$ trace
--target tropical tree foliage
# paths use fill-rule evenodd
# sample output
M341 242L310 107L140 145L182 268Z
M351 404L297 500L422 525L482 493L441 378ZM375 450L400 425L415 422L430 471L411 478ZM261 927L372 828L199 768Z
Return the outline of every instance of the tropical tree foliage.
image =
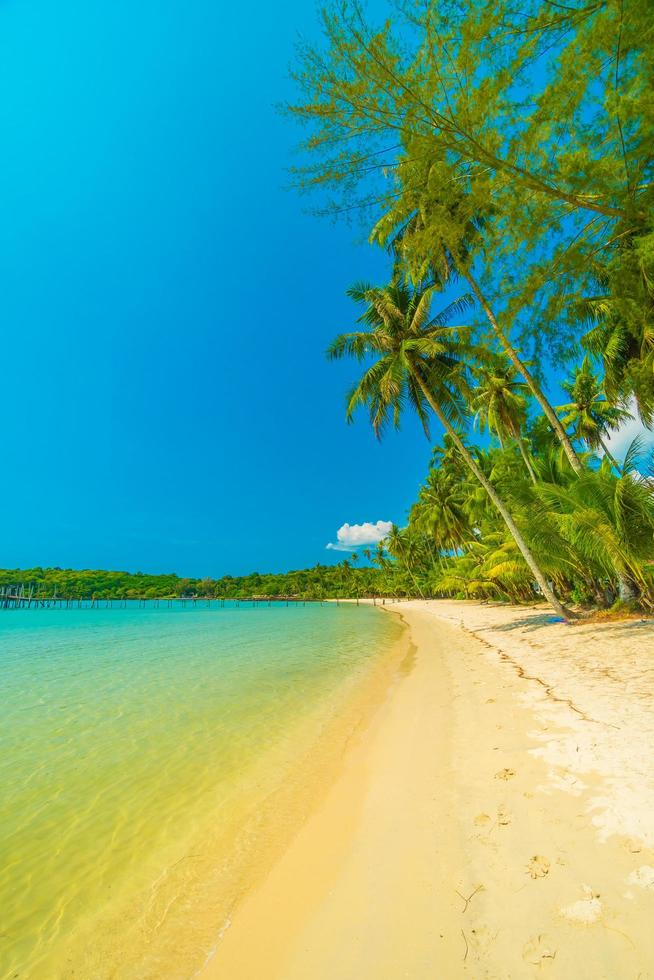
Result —
M287 111L305 127L304 162L295 173L300 187L320 192L318 210L360 216L370 242L389 251L389 280L382 285L356 284L349 295L364 308L357 326L335 339L328 354L360 361L361 373L347 400L347 418L364 408L378 436L407 410L416 413L428 436L433 418L445 432L406 521L360 563L356 554L335 565L274 576L257 574L216 580L41 569L0 573L0 584L26 580L64 596L204 595L209 596L295 595L299 596L438 595L528 601L545 596L559 614L568 616L570 604L605 606L618 602L654 610L654 472L637 441L621 463L608 452L607 437L634 413L646 424L654 422L654 51L651 0L478 0L389 0L388 16L377 23L368 21L358 0L334 0L323 12L321 39L300 46L294 74L298 95Z
M543 571L565 602L600 607L627 602L654 610L654 491L651 477L641 475L644 461L637 442L628 454L624 466L617 470L607 458L587 466L579 478L555 446L544 456L533 453L536 483L529 478L514 447L476 449L480 464L492 477L511 508L512 515ZM411 572L425 594L433 596L533 601L537 594L534 580L513 540L501 522L446 452L435 454L435 461L409 515L407 527L402 530L404 548L390 548L399 568L407 565L407 556L412 556ZM408 586L405 570L404 589Z
M322 40L300 48L295 75L299 95L288 111L306 127L306 164L295 172L300 187L321 192L321 211L360 215L372 243L389 250L391 267L387 286L355 286L350 295L366 305L361 329L337 338L330 356L351 355L363 362L362 376L348 398L347 416L365 404L376 433L410 407L427 427L433 412L446 432L404 528L395 528L388 540L385 575L413 594L471 595L518 600L544 595L559 612L563 603L636 603L652 609L654 542L652 475L636 444L622 466L608 451L607 437L636 412L646 424L654 420L654 47L648 0L557 3L535 0L517 6L501 0L462 5L456 0L395 0L382 23L369 22L357 0L338 0L324 10ZM429 307L440 292L446 313L434 319ZM461 326L447 334L448 314L455 312ZM555 377L564 365L569 377Z
M574 437L584 442L589 449L594 451L600 449L616 464L604 440L609 433L631 418L630 413L625 409L608 401L602 390L599 379L592 367L590 359L587 355L581 365L575 368L570 379L562 382L562 387L571 399L569 403L559 406L558 411L563 414L563 423L572 428Z
M361 361L371 357L372 362L350 393L347 403L347 416L350 421L359 405L368 406L372 428L379 434L390 416L398 427L403 406L409 404L422 422L425 432L429 437L428 414L429 408L445 429L465 465L495 507L541 591L559 615L567 615L515 522L509 509L490 478L483 470L457 431L456 423L463 418L465 398L468 388L465 367L469 353L465 329L444 327L455 303L434 317L429 314L433 287L419 285L415 290L397 278L387 287L356 286L350 292L351 297L366 305L360 320L368 329L339 335L328 349L328 356L335 358L348 354Z
M303 187L332 191L331 208L369 212L373 226L384 214L401 225L414 216L414 263L430 262L445 244L462 272L472 227L484 232L472 238L474 281L486 283L485 295L498 320L501 312L506 335L516 331L538 351L548 345L563 353L579 337L580 310L615 343L610 355L612 391L622 396L637 387L642 411L652 411L654 340L654 113L651 96L654 64L649 0L557 3L535 0L518 5L499 0L460 5L456 0L403 0L389 5L389 16L378 23L367 21L357 0L339 0L325 10L321 43L301 46L295 73L299 96L288 111L307 127L308 164L297 173Z
M33 587L35 595L68 599L119 599L123 600L180 598L217 599L247 599L255 597L289 597L306 599L353 598L384 594L384 586L379 568L372 564L361 568L352 568L350 559L341 563L331 566L319 564L312 568L276 574L255 572L242 576L225 576L221 578L184 578L174 574L162 575L94 570L78 570L55 568L41 568L0 570L0 587L25 585ZM381 553L386 554L382 546Z

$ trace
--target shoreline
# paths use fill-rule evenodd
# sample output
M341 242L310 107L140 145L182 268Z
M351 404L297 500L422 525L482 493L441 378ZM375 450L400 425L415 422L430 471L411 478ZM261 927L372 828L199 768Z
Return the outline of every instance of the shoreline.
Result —
M265 615L248 618L250 633L236 618L232 640L205 628L206 617L195 617L199 633L183 622L178 625L191 657L161 656L161 627L154 625L154 645L136 632L132 649L139 651L138 670L117 639L118 655L97 658L100 664L99 689L104 691L103 676L119 693L119 710L125 708L126 728L115 729L123 742L103 741L106 758L114 760L124 746L140 745L144 761L138 782L128 771L132 792L124 804L142 799L141 811L117 808L124 777L94 784L107 792L108 808L96 808L103 820L97 835L81 837L77 828L78 811L92 828L96 795L78 793L71 827L51 820L52 842L40 854L39 864L47 867L48 856L64 853L67 840L76 842L62 866L71 897L66 904L48 890L54 875L35 876L35 899L9 905L0 966L0 977L25 970L32 978L97 977L140 980L194 976L209 958L222 928L228 926L239 903L266 877L341 771L343 757L379 704L384 702L406 652L406 631L368 609L334 615L326 608L322 614L283 613L277 629ZM39 931L45 910L33 933L14 928L13 910L38 908L39 900L53 915L71 911L55 935ZM142 732L152 723L154 754L144 754ZM103 702L108 721L103 731L112 733L115 710L111 697ZM23 881L8 865L4 879L18 893ZM13 860L40 852L15 846ZM65 685L52 704L74 699ZM120 693L130 683L132 712ZM97 843L108 826L112 835L110 845ZM116 874L116 855L127 855ZM234 720L220 716L233 708ZM229 678L238 671L242 684ZM156 806L148 807L156 788ZM178 649L171 639L165 649ZM89 765L80 773L96 773ZM51 675L66 678L65 670ZM216 649L223 657L216 665Z
M212 958L197 975L202 980L367 980L394 980L398 978L548 976L614 980L654 976L654 663L654 623L633 622L569 626L553 623L545 608L492 607L470 602L412 600L385 604L382 610L399 614L408 627L413 651L401 675L346 752L333 783L262 882L243 899Z

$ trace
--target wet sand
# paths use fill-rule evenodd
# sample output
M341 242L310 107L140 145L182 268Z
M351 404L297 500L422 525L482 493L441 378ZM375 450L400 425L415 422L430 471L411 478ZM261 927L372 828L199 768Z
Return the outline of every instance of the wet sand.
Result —
M411 645L383 700L353 739L327 792L263 881L241 903L201 976L205 980L367 980L539 977L618 980L654 977L654 624L638 622L573 626L551 623L547 610L437 601L393 604L409 626Z

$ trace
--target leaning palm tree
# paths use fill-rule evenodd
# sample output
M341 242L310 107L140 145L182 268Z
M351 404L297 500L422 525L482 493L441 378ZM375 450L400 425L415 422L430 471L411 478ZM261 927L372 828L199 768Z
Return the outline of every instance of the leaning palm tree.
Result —
M616 475L606 460L597 471L587 471L582 478L568 482L568 486L540 482L535 492L546 508L548 518L557 524L561 534L580 557L586 568L593 569L595 581L605 577L617 586L619 598L626 601L636 599L650 609L654 608L654 584L651 578L651 558L654 535L654 495L649 479L639 473L642 451L640 440L636 438L628 449L621 475Z
M511 342L508 334L498 320L488 300L472 272L472 260L479 247L486 217L472 206L464 193L449 187L449 198L438 179L438 168L424 153L411 163L418 171L415 180L408 181L409 185L377 223L371 232L370 240L388 248L418 277L428 275L443 287L460 279L465 281L473 292L465 297L468 303L478 302L501 349L524 380L556 435L574 471L581 474L582 465L566 431L540 384ZM422 189L437 186L439 192L434 196Z
M359 283L348 291L355 301L365 303L366 307L359 321L366 329L337 336L328 349L329 358L352 356L359 360L374 359L348 396L346 414L350 422L358 406L368 405L372 427L379 437L391 418L398 427L402 410L407 403L414 409L429 437L428 412L430 408L450 437L468 468L486 492L502 518L542 592L559 616L568 619L572 615L564 609L542 572L507 507L456 430L455 423L466 414L462 392L466 390L465 369L460 357L467 343L467 328L444 326L457 306L456 302L435 317L429 315L434 286L420 285L413 289L403 282L394 281L388 286L379 288Z
M638 413L645 426L654 424L654 284L651 273L651 233L649 247L645 246L646 238L639 238L634 227L614 237L608 255L598 256L590 262L589 275L598 292L575 303L573 309L576 319L588 325L588 331L581 339L583 347L601 361L604 375L604 391L612 402L633 398Z
M527 452L522 434L527 418L527 400L528 388L526 383L519 381L511 364L506 358L492 355L485 358L485 362L474 369L477 382L471 401L471 407L481 431L487 430L497 437L503 449L507 438L514 440L517 444L525 466L532 481L536 482L535 472Z
M600 448L617 469L618 464L604 441L609 432L632 418L631 414L624 409L610 403L604 396L601 384L592 367L589 357L585 356L581 366L576 367L570 379L562 383L562 387L572 401L558 407L557 411L564 413L562 420L565 426L572 428L573 437L584 442L590 450L594 451Z
M393 524L385 542L391 555L400 560L402 564L407 571L413 583L414 587L422 599L426 598L417 578L415 572L415 564L416 550L412 543L407 530L401 530L397 525Z

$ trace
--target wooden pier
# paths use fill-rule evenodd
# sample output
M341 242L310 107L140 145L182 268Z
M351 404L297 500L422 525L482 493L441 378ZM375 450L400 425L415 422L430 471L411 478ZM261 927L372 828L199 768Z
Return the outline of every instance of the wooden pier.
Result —
M51 597L42 597L37 594L33 586L26 586L23 584L16 586L6 586L0 587L0 608L35 608L39 607L44 608L57 601L56 594Z

